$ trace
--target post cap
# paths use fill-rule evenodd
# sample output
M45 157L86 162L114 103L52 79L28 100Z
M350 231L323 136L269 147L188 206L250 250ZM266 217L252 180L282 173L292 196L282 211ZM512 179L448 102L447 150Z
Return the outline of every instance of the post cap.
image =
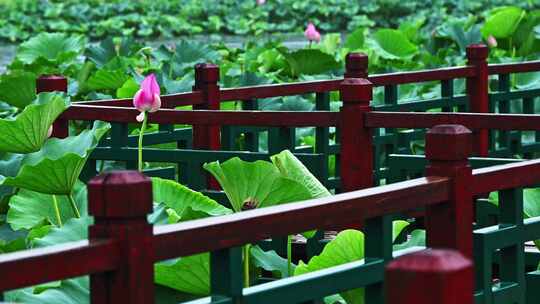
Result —
M471 60L483 60L487 58L488 57L489 49L485 44L471 44L466 47L466 54L468 59Z
M57 75L42 75L36 79L36 93L49 92L58 91L63 92L67 92L68 85L67 78L63 76Z
M471 261L458 252L453 250L444 250L429 249L402 256L390 262L385 269L385 281L387 292L386 291L388 303L427 303L456 304L473 303L473 265ZM424 287L419 291L418 286Z
M368 55L364 53L348 53L346 56L346 69L345 78L367 78L368 72Z
M104 173L92 179L88 184L88 190L89 212L95 217L131 218L138 217L143 217L152 212L153 205L152 188L152 183L150 178L137 171L111 171L113 172Z
M369 104L372 99L372 84L369 80L362 78L345 78L340 84L340 90L341 100L345 103L360 103Z
M472 133L466 126L451 124L439 125L435 126L428 131L426 135L426 144L425 153L428 160L443 160L447 161L456 160L462 160L466 159L471 155L472 149Z
M197 82L212 83L216 83L219 81L220 77L219 66L216 65L211 63L199 63L195 65L195 81Z

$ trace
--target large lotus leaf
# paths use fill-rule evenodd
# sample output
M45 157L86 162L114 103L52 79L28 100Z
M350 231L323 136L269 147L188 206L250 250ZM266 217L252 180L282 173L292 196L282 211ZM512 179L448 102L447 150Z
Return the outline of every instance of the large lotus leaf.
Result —
M28 106L17 116L13 119L0 119L0 132L2 136L0 143L0 151L4 152L19 153L29 153L39 151L48 137L48 130L57 117L65 110L68 105L68 101L63 97L55 93L43 93L38 96L37 102Z
M162 285L191 294L205 296L209 294L210 290L210 268L209 253L203 253L195 255L172 260L156 264L154 268L155 270L155 283Z
M364 46L366 29L364 28L358 28L347 36L344 46L350 50L353 51L361 48Z
M274 250L266 251L263 250L258 246L255 245L250 247L250 251L251 261L254 265L272 273L277 274L277 277L283 278L288 276L288 263L287 259L283 258L277 254Z
M25 189L21 189L18 193L10 198L9 205L9 209L7 215L7 221L14 230L25 229L31 229L42 224L44 220L59 227L53 202L53 196L49 194L45 194ZM74 197L78 208L82 215L87 215L86 188L83 183L78 182L74 191ZM76 216L73 212L69 201L67 197L62 195L56 195L62 223Z
M501 7L493 10L490 14L481 30L483 36L487 38L490 34L496 38L507 38L511 36L517 28L520 22L525 15L525 11L520 8L516 7Z
M285 150L271 157L272 163L277 167L281 174L302 184L309 189L312 198L318 198L330 196L331 194L326 188L304 165L301 161L288 150Z
M62 62L62 61L74 58L84 49L85 44L83 38L79 36L66 36L65 34L55 33L42 33L21 44L18 50L16 58L26 64L31 64L40 58L54 62Z
M155 177L152 178L153 194L153 200L157 203L162 203L169 208L173 209L179 217L181 221L203 218L210 216L215 216L231 214L232 210L228 209L217 202L209 198L198 192L192 190L174 181Z
M84 304L89 303L89 280L87 276L73 279L64 280L42 291L43 287L31 289L31 288L10 292L6 294L6 300L15 303L40 304Z
M16 176L20 168L23 155L19 154L4 153L0 160L0 175L5 176ZM9 200L9 196L14 193L14 188L9 186L0 185L0 214L5 213L7 208L7 205Z
M311 197L309 190L303 185L294 180L283 177L277 168L271 163L265 161L247 162L235 157L223 163L218 161L204 164L204 168L211 173L218 181L225 192L234 210L237 212L241 211L243 204L248 201L255 204L258 207L264 207L284 203L305 200Z
M88 228L92 223L92 218L88 216L84 216L80 218L72 218L67 221L62 227L57 227L51 228L50 232L46 236L34 240L35 247L44 247L64 243L78 241L83 240L88 238Z
M373 36L373 40L371 40L372 47L376 54L384 58L389 59L404 59L409 58L416 54L418 50L417 46L410 42L407 38L405 34L398 30L390 29L379 29Z
M70 194L89 155L98 143L100 138L110 129L110 124L98 121L95 121L93 129L83 131L81 134L63 139L49 139L40 151L26 155L23 160L21 169L16 177L1 177L0 180L3 185L13 186L49 194Z
M295 269L294 276L299 275L332 267L351 262L359 261L364 258L364 235L361 231L349 229L340 232L336 238L327 244L320 255L312 257L308 263L306 264L301 261ZM364 292L363 288L360 288L339 293L345 299L348 304L364 304ZM393 239L395 239L408 224L406 221L395 221L393 224Z
M0 76L0 101L3 101L11 105L22 109L33 101L36 96L36 75L32 73L23 71L16 71Z
M130 78L124 70L110 70L100 69L93 75L88 79L87 86L92 90L116 90L122 87L126 81Z
M315 75L329 72L340 68L340 64L335 60L334 56L328 54L318 49L302 49L291 52L285 50L282 53L290 67L293 76L306 75Z

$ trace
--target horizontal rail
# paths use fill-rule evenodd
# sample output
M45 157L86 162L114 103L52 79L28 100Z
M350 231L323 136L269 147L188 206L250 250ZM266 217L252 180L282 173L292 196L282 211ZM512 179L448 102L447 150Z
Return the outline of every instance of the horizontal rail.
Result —
M155 245L156 251L155 255L156 261L237 246L271 237L306 231L316 228L321 229L356 223L363 219L388 214L395 213L442 202L449 198L449 179L440 177L427 177L383 186L335 195L330 197L248 211L225 216L204 219L175 224L154 227ZM240 235L237 231L244 231Z
M365 123L366 127L377 128L428 128L442 124L458 124L463 125L471 129L486 129L509 130L540 130L540 115L528 114L510 114L488 113L413 113L391 112L380 112L375 111L364 114L366 115Z
M436 81L451 79L472 77L475 76L476 72L475 68L471 66L462 66L458 67L453 67L429 70L425 70L408 72L400 72L384 74L374 75L369 76L368 79L376 86L392 85L421 82Z
M488 74L499 74L520 73L527 72L540 71L540 60L535 61L524 62L514 63L492 64L488 65Z
M162 108L173 108L181 106L197 105L203 103L203 97L202 92L198 91L188 92L168 95L164 95L160 96L162 104ZM82 105L106 106L115 107L133 107L133 99L110 99L108 100L80 101L73 104Z
M312 127L319 126L321 127L338 126L340 114L338 112L322 111L289 112L275 111L231 111L209 110L199 110L195 111L185 110L162 109L149 115L147 120L151 123L170 124L214 125L236 125L286 127ZM136 117L140 112L134 108L92 106L84 105L71 105L59 118L69 120L101 120L109 122L130 123L137 123Z
M116 269L122 262L120 255L119 247L113 241L107 240L89 242L86 240L43 248L4 254L0 255L0 266L2 278L0 281L0 291L14 289L46 282L84 275L109 271Z
M260 98L265 98L285 96L313 93L326 92L339 90L339 86L342 80L343 79L334 79L332 80L326 80L305 82L274 84L244 87L225 89L220 90L220 100L223 101L246 100Z
M531 160L517 163L494 166L473 170L473 195L487 193L494 191L529 186L540 182L540 160Z

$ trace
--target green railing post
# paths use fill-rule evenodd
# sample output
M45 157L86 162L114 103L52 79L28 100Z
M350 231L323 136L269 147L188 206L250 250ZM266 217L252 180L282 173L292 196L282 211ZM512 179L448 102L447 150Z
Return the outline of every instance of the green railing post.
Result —
M370 129L364 126L364 113L371 111L370 102L372 98L372 85L370 81L362 78L347 78L340 84L340 92L343 105L341 109L340 136L341 147L340 156L340 166L342 190L346 192L371 187L374 181L373 174L373 137Z
M192 91L200 91L203 96L203 103L193 106L194 110L220 110L220 88L218 84L220 77L219 66L208 63L202 63L195 66L195 84ZM207 150L220 150L220 125L206 124L208 125L193 125L193 148ZM202 171L201 164L193 164L189 170L190 174L198 175L206 177L206 181L209 189L219 189L219 184L213 178ZM198 185L204 183L204 179L195 179L192 185L196 190L204 188L204 185Z
M442 176L451 178L450 197L448 202L427 207L426 212L427 246L437 248L449 248L458 250L467 257L472 258L473 248L472 234L473 214L473 202L471 190L472 176L472 170L468 162L472 147L472 132L462 125L437 125L428 131L426 135L426 157L429 162L426 168L426 176Z
M385 272L386 295L387 303L414 304L473 304L473 264L469 259L458 252L453 250L436 250L428 249L423 251L405 255L394 260L387 265Z
M242 295L243 286L242 261L242 251L240 247L235 247L211 252L210 257L210 274L211 296L213 301L217 301L223 299L232 298L234 304Z
M59 91L62 92L67 92L68 88L68 83L67 79L63 76L49 75L43 75L38 77L36 81L36 93ZM69 136L69 132L68 121L60 119L57 119L53 125L53 130L52 137L64 138Z
M477 113L489 113L489 104L488 85L489 79L487 59L488 53L488 47L483 44L473 44L466 47L466 52L468 61L468 65L475 67L475 76L473 77L467 78L467 93L469 100L470 111ZM488 130L474 130L474 146L473 150L476 155L481 156L488 156L489 142L489 135Z
M89 229L89 240L112 239L116 241L122 257L121 263L116 270L108 273L92 274L90 277L91 303L98 304L128 303L137 304L154 304L154 272L153 227L147 222L146 215L152 212L152 185L150 179L137 171L117 171L97 176L88 183L89 212L94 218L95 223Z

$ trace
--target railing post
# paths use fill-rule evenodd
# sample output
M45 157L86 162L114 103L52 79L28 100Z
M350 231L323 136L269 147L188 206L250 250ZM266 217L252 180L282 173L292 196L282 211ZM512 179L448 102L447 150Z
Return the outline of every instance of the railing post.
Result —
M92 275L90 279L91 293L91 303L98 304L126 303L139 304L154 303L154 265L153 235L152 226L147 222L146 215L152 212L152 185L150 179L137 171L117 171L100 175L92 179L88 184L89 208L90 214L94 216L95 223L89 229L89 241L100 239L114 239L118 244L121 256L119 268L112 272Z
M426 176L442 176L451 178L449 201L444 203L430 206L426 208L427 246L435 248L449 248L457 250L467 257L472 259L473 247L472 234L473 212L473 202L471 190L472 172L468 160L472 147L472 140L471 131L462 125L437 125L428 131L426 135L426 156L428 163L426 170Z
M193 109L198 110L220 110L220 88L218 84L220 77L219 67L217 65L208 63L202 63L195 65L195 84L193 87L193 91L200 91L203 95L203 104L193 105ZM220 126L208 124L209 125L193 125L193 149L216 150L220 150ZM210 189L219 189L219 184L212 177L208 176L208 185Z
M438 250L428 249L423 251L402 256L394 260L387 265L385 272L386 296L386 303L415 304L473 304L473 265L471 261L458 252L451 250Z
M477 113L489 113L489 95L488 87L489 77L487 60L488 52L488 47L483 44L473 44L466 47L466 52L468 61L468 65L475 67L475 76L468 78L466 84L469 101L470 111ZM479 156L488 156L489 150L489 130L474 130L474 153Z
M48 75L42 75L36 79L36 93L59 91L62 92L67 92L68 88L68 83L67 78L62 76ZM52 137L64 138L69 136L69 129L68 120L58 119L53 123L53 130Z
M367 188L373 186L373 147L371 130L364 125L364 113L371 111L370 104L372 96L372 84L368 80L360 78L347 78L340 84L340 92L343 105L341 109L340 134L340 166L342 189L344 192Z
M344 77L347 78L363 78L368 79L368 55L363 53L348 53L346 56L345 74Z

